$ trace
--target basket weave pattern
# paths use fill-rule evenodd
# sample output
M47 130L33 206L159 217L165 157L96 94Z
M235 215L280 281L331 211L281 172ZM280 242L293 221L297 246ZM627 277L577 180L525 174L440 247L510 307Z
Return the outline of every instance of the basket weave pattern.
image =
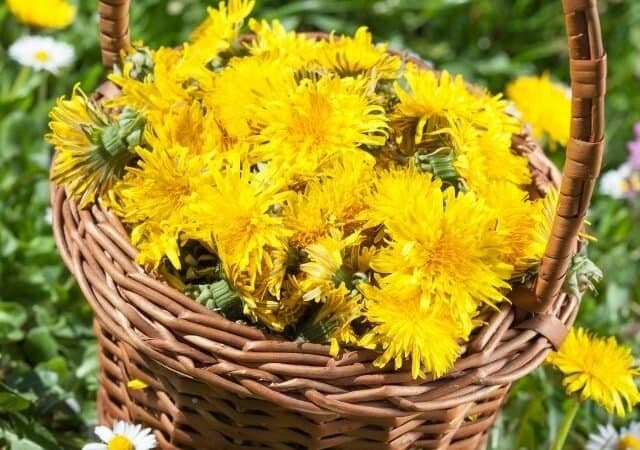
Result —
M325 345L289 342L223 318L144 272L134 261L136 253L122 224L107 210L97 205L83 211L59 186L52 185L53 222L55 237L62 257L76 279L96 315L94 324L100 347L100 387L98 397L100 422L109 424L117 418L154 427L161 449L368 449L481 449L511 384L540 365L550 350L562 342L577 313L578 301L560 291L571 258L578 244L578 236L602 157L605 60L601 42L595 0L563 1L566 16L571 59L573 98L572 136L560 192L560 201L549 245L534 290L523 286L515 288L508 303L482 317L486 324L475 331L450 374L437 380L413 380L409 371L376 368L372 363L377 354L366 350L346 351L334 360ZM128 0L103 0L100 4L103 56L106 65L111 65L128 39ZM512 148L528 157L534 181L531 191L533 198L544 195L551 186L560 184L560 175L529 136L514 136ZM127 381L137 378L150 386L137 392L127 388ZM104 84L96 95L117 95L112 85Z

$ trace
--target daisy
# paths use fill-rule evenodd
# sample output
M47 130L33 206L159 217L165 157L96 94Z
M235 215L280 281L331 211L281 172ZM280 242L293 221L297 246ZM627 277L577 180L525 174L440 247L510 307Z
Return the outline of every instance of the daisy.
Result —
M627 198L630 193L628 186L627 180L632 174L632 167L630 163L625 163L618 168L605 172L602 176L600 182L600 192L605 195L609 196L616 199L620 199Z
M640 422L633 422L627 427L622 428L619 432L610 424L603 426L599 426L597 432L590 434L586 446L586 450L633 450L640 449Z
M59 74L62 68L69 66L72 62L75 56L74 48L70 45L46 36L24 36L15 41L9 48L8 52L10 57L22 65L33 68L37 71L45 70L53 74Z
M156 448L157 442L150 428L144 428L140 425L136 425L121 421L116 421L111 429L105 426L97 426L94 431L97 436L102 440L102 443L90 443L84 446L82 450L151 450Z

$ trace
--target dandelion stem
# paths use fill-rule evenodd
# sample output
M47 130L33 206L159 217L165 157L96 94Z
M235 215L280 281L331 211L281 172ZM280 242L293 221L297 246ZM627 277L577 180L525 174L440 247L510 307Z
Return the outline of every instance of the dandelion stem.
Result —
M569 408L564 417L564 419L553 443L551 450L563 450L565 442L572 427L575 418L581 404L579 399L572 397Z

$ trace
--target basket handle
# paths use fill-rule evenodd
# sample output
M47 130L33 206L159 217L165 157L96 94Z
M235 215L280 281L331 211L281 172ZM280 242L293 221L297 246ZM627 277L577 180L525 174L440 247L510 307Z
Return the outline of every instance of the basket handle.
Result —
M575 249L578 235L583 223L603 157L604 121L604 98L606 87L606 58L603 46L596 0L562 0L569 49L572 99L571 137L568 144L566 161L560 189L559 201L550 237L535 286L535 292L518 296L513 300L519 307L534 312L546 312L560 292ZM129 12L130 0L99 0L102 61L109 70L118 59L120 50L129 46Z
M121 49L125 49L130 46L129 17L130 0L99 0L98 8L100 19L99 23L100 31L100 41L102 60L103 64L108 70L112 69L114 64L118 62Z

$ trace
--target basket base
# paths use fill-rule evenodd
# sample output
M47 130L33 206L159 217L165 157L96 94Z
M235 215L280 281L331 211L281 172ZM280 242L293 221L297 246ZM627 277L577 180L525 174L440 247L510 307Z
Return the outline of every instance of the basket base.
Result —
M100 388L98 394L99 422L109 426L116 420L142 424L154 429L161 450L308 450L332 449L355 450L409 450L420 449L451 450L483 450L486 446L488 433L508 392L508 385L498 390L493 398L477 403L462 405L451 409L422 413L418 417L392 418L359 418L336 415L327 418L285 409L259 398L242 398L193 379L180 375L141 355L128 345L116 339L94 322L100 346ZM127 382L133 379L143 380L149 386L142 390L127 389Z

